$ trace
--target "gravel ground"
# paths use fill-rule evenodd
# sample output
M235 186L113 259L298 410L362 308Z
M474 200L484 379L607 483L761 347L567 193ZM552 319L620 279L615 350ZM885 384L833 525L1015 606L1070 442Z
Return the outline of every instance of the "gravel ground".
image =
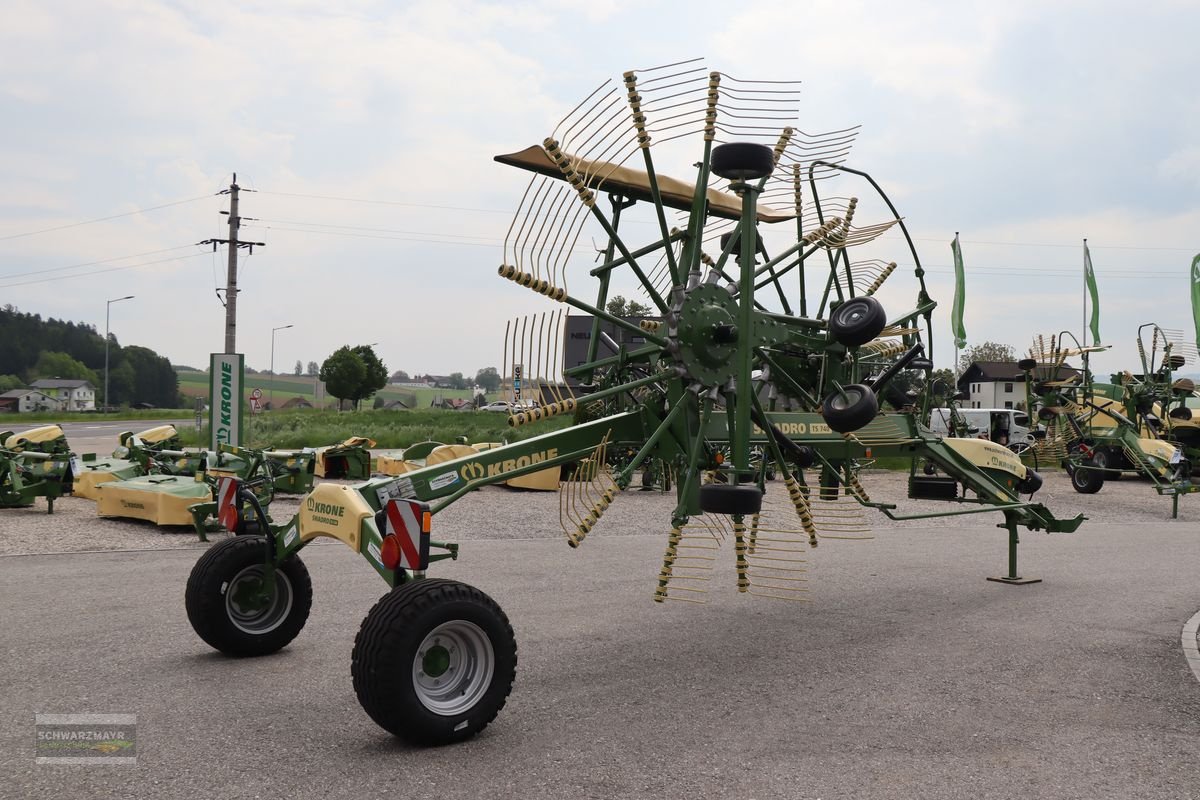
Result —
M93 501L68 496L56 502L54 515L46 514L46 501L39 499L32 508L0 510L0 555L117 550L200 548L207 547L186 527L159 527L149 522L96 517ZM434 518L434 537L443 540L554 538L564 537L559 521L559 498L556 493L520 491L489 486L467 496ZM1171 498L1158 496L1148 482L1128 479L1107 483L1098 495L1081 495L1073 491L1065 473L1050 473L1035 499L1045 504L1059 519L1081 514L1101 522L1166 525L1193 525L1200 516L1200 498L1181 498L1179 520L1171 520ZM658 535L667 533L674 495L650 491L629 490L618 496L590 536ZM862 482L873 501L898 504L897 514L911 514L949 510L956 506L944 502L908 500L906 496L907 473L872 471L863 475ZM991 528L1001 520L997 513L892 522L876 511L864 509L864 514L874 531L897 527L956 526L970 528ZM780 510L789 526L794 518L781 482L774 482L768 492L767 508ZM281 495L269 509L277 521L287 519L299 509L299 497ZM218 541L228 534L210 534L209 541ZM317 540L315 546L333 545L330 540Z

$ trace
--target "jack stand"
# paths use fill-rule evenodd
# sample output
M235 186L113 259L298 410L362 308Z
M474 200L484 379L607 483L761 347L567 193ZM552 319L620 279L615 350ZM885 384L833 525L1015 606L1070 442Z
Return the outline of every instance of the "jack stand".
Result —
M1017 572L1017 547L1019 540L1015 521L1006 518L1006 524L997 527L1006 527L1009 532L1009 565L1008 576L989 577L985 580L1014 585L1022 585L1042 582L1040 578L1028 578L1020 576Z

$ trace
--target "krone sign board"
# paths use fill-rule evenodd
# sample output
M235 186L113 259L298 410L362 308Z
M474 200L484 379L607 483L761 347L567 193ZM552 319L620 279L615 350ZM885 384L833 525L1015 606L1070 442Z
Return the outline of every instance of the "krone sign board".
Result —
M210 411L211 449L216 450L219 443L240 446L242 429L243 409L244 356L240 354L223 354L215 353L210 355Z

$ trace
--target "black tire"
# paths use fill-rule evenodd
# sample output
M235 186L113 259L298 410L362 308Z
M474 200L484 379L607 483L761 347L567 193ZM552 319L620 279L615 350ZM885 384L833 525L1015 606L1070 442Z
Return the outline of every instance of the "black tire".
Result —
M412 744L427 746L448 744L470 738L487 726L504 706L516 675L517 647L511 623L495 601L480 590L459 582L441 579L422 579L406 582L381 598L366 616L354 643L351 668L355 692L364 710L380 727ZM446 687L436 684L445 675ZM458 676L448 675L458 667Z
M1105 477L1104 473L1090 469L1073 468L1069 470L1072 486L1076 492L1083 494L1094 494L1100 491L1104 483Z
M217 650L232 656L260 656L276 652L291 642L304 627L311 608L312 586L308 570L297 555L290 556L275 570L276 588L272 596L264 597L255 593L264 573L265 537L248 535L230 538L216 543L197 561L189 577L185 592L185 602L188 618L199 637Z
M875 339L887 324L886 313L878 300L869 296L860 296L847 301L838 306L831 314L828 322L829 330L835 341L847 347L859 346Z
M1192 409L1184 406L1179 406L1169 410L1169 417L1176 420L1188 421L1192 419L1193 415Z
M1018 483L1017 488L1019 493L1032 495L1038 491L1043 485L1043 478L1037 472L1032 469L1027 468L1026 477Z
M753 181L769 176L774 168L774 152L769 146L755 143L736 142L718 145L714 147L711 155L710 166L712 172L722 178L732 181Z
M912 399L901 389L894 383L889 383L884 390L884 400L896 410L902 409L912 404Z
M1036 368L1038 364L1037 360L1032 358L1018 360L1018 368L1023 371L1030 371Z
M1119 462L1123 460L1121 457L1112 455L1109 451L1099 449L1093 451L1089 463L1101 469L1120 469ZM1114 472L1110 473L1104 473L1104 480L1119 480L1121 476L1119 472Z
M873 420L879 411L878 400L873 390L868 386L861 384L851 384L843 387L843 392L833 392L825 400L822 406L822 416L828 426L837 433L846 433L859 430Z
M747 515L761 512L763 494L756 486L744 484L714 484L699 486L699 504L702 511L706 513L736 515Z
M1173 370L1177 370L1183 367L1186 363L1186 359L1184 356L1175 354L1168 357L1167 362L1168 369Z

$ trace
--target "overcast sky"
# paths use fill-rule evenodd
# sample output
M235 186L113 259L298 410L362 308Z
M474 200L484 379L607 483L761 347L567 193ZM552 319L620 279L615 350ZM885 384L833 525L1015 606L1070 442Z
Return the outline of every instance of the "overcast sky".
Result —
M1082 239L1088 239L1099 283L1102 339L1114 349L1093 363L1101 370L1138 369L1133 342L1138 324L1154 322L1193 338L1187 268L1200 247L1200 93L1196 91L1200 6L1192 2L810 2L685 3L566 0L517 2L275 1L134 2L5 0L0 18L0 304L104 328L106 299L137 295L112 307L112 329L122 343L148 345L177 363L203 367L224 344L224 311L214 291L225 284L225 255L194 243L226 235L223 190L236 170L242 193L243 238L267 243L241 262L238 345L256 370L269 367L271 328L293 324L276 335L275 369L324 358L341 344L373 343L390 370L448 373L501 365L505 320L556 306L496 276L504 236L529 176L491 159L539 142L594 88L626 71L702 56L706 68L745 78L803 81L797 125L810 133L862 125L848 164L871 173L890 194L915 240L937 309L934 345L938 366L952 365L950 241L959 230L967 268L966 328L971 345L992 339L1024 350L1035 333L1082 332ZM909 272L913 263L898 236L877 244ZM911 278L903 292L884 295L890 312L912 301ZM662 171L690 180L688 158Z

